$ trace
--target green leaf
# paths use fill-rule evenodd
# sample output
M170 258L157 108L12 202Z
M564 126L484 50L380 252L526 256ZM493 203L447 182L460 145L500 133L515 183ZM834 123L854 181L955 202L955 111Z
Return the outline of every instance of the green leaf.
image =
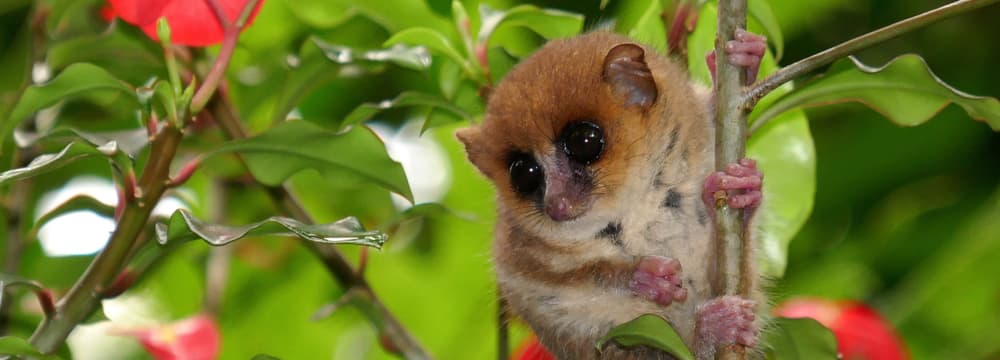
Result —
M399 224L406 220L419 217L438 217L448 215L467 221L476 221L476 215L469 213L456 211L439 203L422 203L410 207L394 216L380 225L380 229L385 229Z
M553 39L567 37L577 34L581 31L583 24L583 16L581 15L553 9L542 9L532 5L521 5L504 11L494 9L485 4L480 4L479 8L481 24L477 37L477 44L488 44L492 34L506 27L522 26L527 28L547 39Z
M776 51L774 59L779 60L782 58L784 49L783 39L783 35L777 19L772 10L769 1L765 0L751 0L747 2L748 10L748 16L759 24L764 29L764 35L768 37L768 43L773 45Z
M696 360L691 351L668 322L661 317L653 314L644 314L637 318L613 328L609 333L597 340L596 347L600 351L604 348L608 341L614 341L624 346L644 345L666 351L680 360Z
M402 67L420 71L428 68L431 63L431 59L426 49L421 47L411 47L400 44L396 44L387 49L371 50L363 51L344 46L336 45L328 43L318 38L311 38L312 42L322 51L326 58L335 63L340 64L362 63L366 62L377 63L387 62Z
M317 38L313 38L302 47L297 60L289 71L283 88L277 98L272 121L282 121L298 105L305 96L313 90L341 76L341 69L347 64L364 65L360 68L372 71L377 70L379 65L388 63L407 68L418 70L423 70L430 66L431 60L426 49L401 45L396 45L386 49L365 51L328 43Z
M803 111L799 110L783 114L780 120L769 124L752 135L747 144L747 156L758 162L758 167L765 175L763 186L764 199L755 218L761 263L761 273L777 278L783 275L787 263L788 247L790 242L802 227L812 211L816 186L816 152L807 119Z
M12 355L21 356L42 357L46 356L33 347L27 340L11 336L0 337L0 355Z
M661 17L663 10L659 0L650 0L646 9L640 17L634 27L627 32L629 37L649 45L660 53L666 53L667 46L666 37L666 30Z
M256 354L250 359L253 360L280 360L280 358L278 357L267 354Z
M382 111L394 108L417 106L427 106L433 109L439 109L447 111L463 119L471 119L470 115L460 108L454 105L450 102L439 96L420 92L410 91L405 91L397 96L395 99L382 101L377 103L365 103L360 105L344 118L340 126L348 126L358 124L368 120L378 113Z
M996 98L975 96L958 91L935 76L922 58L916 55L909 54L897 57L881 68L870 67L853 58L835 63L827 73L777 100L756 117L751 116L751 122L766 121L790 109L851 101L860 102L885 116L898 125L913 126L926 122L949 104L953 103L960 106L974 119L986 122L995 131L1000 131L1000 102Z
M114 77L104 69L88 63L78 63L69 66L52 80L44 84L31 86L24 93L9 116L0 127L0 144L6 139L8 134L21 122L37 111L50 106L63 99L79 95L89 95L96 91L110 90L133 94L134 90L131 86Z
M363 127L355 127L337 134L305 121L289 121L280 124L255 137L228 143L208 155L230 152L243 153L253 176L267 185L278 185L297 172L308 169L314 169L328 176L352 175L375 183L401 195L412 201L412 194L401 165L389 158L384 145L372 131Z
M42 215L34 222L31 232L35 233L49 221L64 214L76 211L91 211L109 217L113 217L115 212L115 206L106 204L95 198L87 195L79 194L65 201L56 207Z
M32 177L59 168L82 158L102 154L102 150L86 144L82 144L78 142L73 142L66 145L62 150L57 153L40 155L34 159L25 167L8 170L0 174L0 185L16 180Z
M439 32L429 28L417 27L400 31L384 42L383 46L390 46L398 44L408 44L426 47L433 52L444 56L461 65L468 75L472 75L476 73L473 69L471 64L465 55L461 54L459 51L449 39Z
M81 140L96 147L104 146L112 142L121 150L131 157L136 157L140 150L144 149L149 143L149 138L144 128L137 129L97 132L85 131L72 127L57 127L46 132L33 132L16 129L14 133L15 142L20 147L27 147L40 142L59 141L63 143L76 140Z
M186 241L199 238L214 246L222 246L245 237L273 235L284 236L295 236L306 240L324 244L352 244L369 246L380 249L388 237L384 233L377 231L366 231L356 218L349 217L333 223L312 225L302 223L294 219L275 216L262 221L243 226L230 226L206 223L196 218L183 208L172 213L168 223L157 223L155 228L158 241L162 244L177 241Z
M766 344L770 345L769 359L792 360L837 360L838 356L836 339L831 331L813 319L809 318L779 318L774 321L774 329L768 332Z

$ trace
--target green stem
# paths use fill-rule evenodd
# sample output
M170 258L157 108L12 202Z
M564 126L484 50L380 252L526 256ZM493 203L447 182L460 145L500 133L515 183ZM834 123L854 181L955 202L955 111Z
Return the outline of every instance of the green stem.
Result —
M212 67L201 86L197 91L193 97L190 106L191 114L196 114L202 110L219 86L231 59L236 46L239 34L243 29L259 0L248 0L244 5L239 17L235 23L230 23L225 17L224 13L219 11L214 11L218 21L222 24L225 32L225 36L220 48L219 53ZM208 0L210 4L219 0Z
M897 37L903 34L957 15L995 3L1000 0L959 0L910 18L895 23L852 39L821 52L784 67L767 78L760 81L747 91L742 100L743 108L752 109L760 99L778 87L791 80L856 52ZM754 129L758 128L763 124L754 124Z
M93 313L99 305L102 297L101 292L113 281L125 262L134 242L143 230L152 210L166 189L166 184L169 174L169 167L182 137L182 133L174 127L165 127L153 140L149 162L139 182L144 195L135 202L126 204L120 220L107 245L95 258L80 278L56 306L56 316L48 321L42 323L32 336L30 342L43 353L50 354L55 352L75 326Z
M727 165L737 162L744 157L747 134L746 124L748 112L740 105L747 74L742 68L729 64L724 46L727 41L733 40L736 29L746 29L746 0L720 0L718 12L718 31L715 46L717 61L717 82L715 86L716 113L715 122L715 166L717 170L724 170ZM733 295L748 296L750 283L749 276L748 246L746 246L742 210L721 206L716 208L716 267L713 280L713 294L718 295ZM721 346L716 353L716 359L745 359L745 349L741 346Z

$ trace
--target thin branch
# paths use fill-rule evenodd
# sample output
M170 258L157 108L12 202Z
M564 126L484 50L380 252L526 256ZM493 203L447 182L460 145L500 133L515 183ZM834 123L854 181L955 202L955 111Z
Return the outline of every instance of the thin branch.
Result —
M910 18L898 22L855 38L787 66L754 85L744 96L742 100L743 108L752 109L760 99L775 89L787 82L851 54L917 29L963 13L995 3L1000 0L959 0Z
M140 233L144 229L152 210L166 189L166 180L169 174L169 166L183 135L177 128L167 126L153 140L149 161L139 182L143 190L144 197L126 205L116 228L106 246L95 258L87 269L65 296L57 304L55 317L49 321L43 322L32 336L30 342L40 351L47 354L54 353L64 341L73 328L92 314L100 304L102 290L110 286L119 273Z
M746 0L720 0L718 12L718 31L715 45L717 74L717 82L715 86L716 115L715 150L715 168L721 170L744 157L747 134L746 124L748 112L741 107L742 87L746 80L746 71L739 67L729 64L724 45L733 39L736 29L746 29ZM721 206L716 208L716 257L717 261L713 284L713 292L716 296L726 294L747 297L749 290L749 264L743 224L743 210ZM719 347L716 352L716 359L745 359L745 348L737 345Z
M216 12L216 16L220 24L224 24L224 29L225 35L218 55L212 67L201 86L192 98L190 108L192 114L197 114L205 105L215 92L219 85L224 75L233 54L238 39L238 35L243 29L250 15L251 15L259 0L248 0L244 5L239 17L233 26L228 24L230 24L224 13ZM209 4L216 3L219 0L207 0Z
M335 247L317 244L312 242L302 242L320 260L334 278L346 289L356 289L370 294L372 306L379 319L370 319L374 321L380 321L382 325L383 337L388 340L393 350L397 350L408 359L430 359L430 356L378 299L365 279L354 269L343 255ZM212 102L210 108L216 121L229 139L242 139L248 137L248 133L237 116L227 97L223 93ZM315 221L286 186L268 186L261 184L268 192L274 201L279 204L283 212L300 221L308 223ZM238 156L241 162L246 166L244 159Z
M223 6L219 0L205 0L206 5L210 8L214 15L220 26L224 30L229 29L232 25L227 16Z

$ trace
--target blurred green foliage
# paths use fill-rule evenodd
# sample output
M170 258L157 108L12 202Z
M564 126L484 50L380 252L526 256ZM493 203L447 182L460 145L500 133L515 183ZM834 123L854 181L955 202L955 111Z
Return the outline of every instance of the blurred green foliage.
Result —
M330 176L328 170L293 172L288 182L317 222L326 223L354 215L367 227L388 230L391 238L382 251L368 253L366 277L377 295L423 346L439 359L486 359L496 357L495 288L488 259L494 211L492 189L470 166L452 132L484 111L475 80L498 80L520 59L559 31L509 26L492 33L487 64L455 64L436 54L428 69L396 63L338 63L330 60L330 43L365 51L381 50L393 35L418 26L444 34L461 58L470 49L459 41L451 1L266 0L254 25L243 34L228 74L228 91L236 109L251 131L258 134L284 119L287 113L333 132L350 122L370 119L391 130L424 120L433 125L423 136L441 144L450 170L450 186L439 202L449 209L401 220L389 191L368 181L378 174ZM783 278L773 280L775 301L801 295L856 299L873 305L897 326L915 359L996 359L1000 354L1000 242L1000 136L953 105L947 107L928 123L912 128L896 126L868 108L852 103L807 109L808 133L803 119L796 129L815 142L815 197L811 215L791 243ZM231 256L217 316L222 330L222 359L247 359L261 352L287 359L391 359L379 344L378 333L360 312L348 306L316 321L313 314L345 292L314 257L290 238L264 237L240 241L219 251L197 241L178 246L128 293L108 301L92 321L109 319L124 326L183 318L204 310L207 262L219 256ZM45 22L46 60L54 74L78 62L90 62L131 85L142 85L152 76L166 78L160 48L137 29L119 22L109 27L97 14L101 0L42 0L37 3L57 9ZM943 81L971 94L1000 97L1000 48L995 45L1000 7L994 6L919 30L856 55L867 65L881 65L903 53L918 53ZM782 66L860 34L939 5L940 1L836 0L817 2L769 0L774 20L758 11L755 25L771 32L776 21L784 40ZM37 206L43 195L84 174L112 179L104 160L89 157L27 181L4 186L3 272L15 272L62 293L78 278L93 256L48 257L33 238L20 249L9 240L24 235L38 217ZM182 198L197 217L227 224L247 224L275 215L278 211L266 192L250 185L232 157L211 157L175 197ZM497 1L483 1L496 10L528 4L567 12L566 22L581 14L583 30L610 27L641 37L663 29L655 15L670 2L612 1L602 10L599 1ZM28 59L30 0L11 0L0 4L0 116L12 111L33 68ZM132 98L90 94L58 104L58 124L94 131L138 128ZM41 318L28 292L13 291L9 318L0 330L27 339ZM184 141L183 159L214 150L224 141L216 129L201 129ZM29 159L6 137L0 155L4 168L23 167ZM118 354L126 359L147 357L129 338L118 338ZM482 23L476 1L462 1L473 30ZM374 107L357 114L358 106L388 99L410 106ZM405 92L431 94L436 97L401 101ZM709 43L690 47L692 59L700 59ZM54 153L63 146L43 142L35 150ZM767 173L768 181L787 182L791 174ZM703 63L691 60L696 78L705 78ZM199 59L216 49L192 49L190 58ZM355 264L358 260L358 248L342 247ZM514 344L524 338L526 329L514 326ZM210 64L196 60L190 67L203 68Z

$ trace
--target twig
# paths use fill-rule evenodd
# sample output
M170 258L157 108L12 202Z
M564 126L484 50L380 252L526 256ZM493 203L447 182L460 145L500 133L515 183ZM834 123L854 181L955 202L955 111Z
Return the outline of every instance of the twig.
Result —
M741 105L742 87L746 78L746 71L728 63L724 44L733 39L736 29L746 29L746 0L719 0L718 29L715 47L717 66L717 81L715 88L716 111L715 154L715 168L720 170L744 157L747 134L746 122L748 113ZM745 246L743 211L724 206L716 208L716 253L717 265L713 282L713 292L717 295L741 295L746 297L749 291L747 246ZM745 359L745 347L735 345L718 347L716 354L716 359Z
M206 0L215 14L219 22L223 27L225 35L216 60L201 86L192 98L190 107L192 115L198 113L205 105L217 89L228 65L234 51L238 39L238 35L243 29L259 0L248 0L245 4L236 22L232 23L227 19L217 0Z
M56 315L49 321L42 322L30 339L31 344L45 354L54 353L77 324L89 317L100 304L103 290L108 288L117 277L145 227L153 209L167 189L170 167L183 135L179 128L167 124L152 140L149 158L139 183L143 195L135 201L126 204L116 228L106 246L94 259L87 269L56 307ZM196 97L207 101L214 93L229 63L239 32L227 29L221 50L206 79L215 79L213 84L208 81L199 88ZM248 0L240 17L249 16L258 0ZM197 114L192 102L190 113ZM237 23L244 23L246 19L240 19Z
M360 276L341 253L335 247L321 245L311 242L302 242L320 260L334 278L346 289L355 289L370 293L372 306L379 318L370 320L382 322L383 337L389 341L393 349L398 351L408 359L430 359L429 355L378 299L364 278ZM248 137L248 133L237 116L227 97L223 93L211 103L210 108L216 121L229 139L242 139ZM268 186L261 184L268 192L274 201L280 205L284 212L294 218L307 223L314 223L313 219L293 194L284 186ZM238 157L245 167L246 164L242 157Z
M32 336L30 342L40 351L47 354L55 352L76 325L87 318L100 304L101 290L107 288L117 276L139 234L143 230L152 210L166 189L166 180L169 174L169 166L182 137L181 131L171 126L167 126L153 140L149 162L139 182L143 190L143 197L136 202L126 204L119 222L106 247L95 258L85 272L64 297L59 302L56 309L57 315L51 321L43 322Z
M760 99L778 87L791 80L856 52L886 41L908 32L969 11L995 3L1000 0L959 0L860 36L784 67L767 78L760 81L747 91L741 100L743 109L752 109ZM761 124L754 124L754 129L759 128Z

